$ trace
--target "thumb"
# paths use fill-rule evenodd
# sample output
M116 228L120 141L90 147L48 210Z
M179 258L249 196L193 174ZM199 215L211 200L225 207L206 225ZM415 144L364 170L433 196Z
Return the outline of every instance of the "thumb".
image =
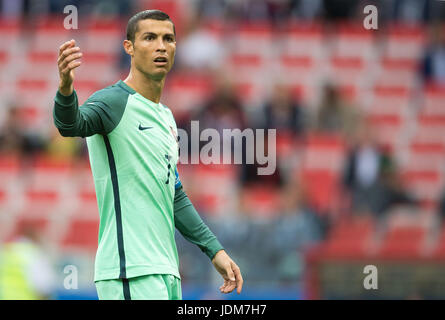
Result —
M230 264L226 267L226 272L228 277L230 281L235 281L235 278L234 273Z

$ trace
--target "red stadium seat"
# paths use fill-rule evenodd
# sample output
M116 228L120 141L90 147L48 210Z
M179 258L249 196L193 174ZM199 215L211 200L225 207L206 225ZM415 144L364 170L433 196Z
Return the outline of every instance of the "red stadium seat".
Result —
M100 88L102 88L115 83L118 78L117 63L118 57L116 54L107 52L91 52L86 50L82 51L83 55L82 60L83 67L79 67L76 71L76 87L79 81L83 81L86 82L90 81L94 81L98 83ZM90 92L90 96L91 95L94 91Z
M27 79L41 81L52 81L56 82L58 76L57 67L57 63L58 53L57 49L50 51L39 51L32 48L27 52L27 57L25 61L25 67L20 76L20 77L24 77ZM34 71L31 74L26 71L30 69Z
M368 58L372 57L375 49L374 38L374 33L370 32L363 28L363 24L342 22L337 25L337 32L331 36L333 36L333 49L331 55L335 57L354 58L358 58L368 60Z
M234 84L235 94L242 104L248 107L253 106L258 106L263 102L266 97L266 93L262 84L254 81L241 81Z
M69 222L68 228L61 240L60 244L63 249L72 249L79 250L77 249L93 252L97 249L98 243L98 238L99 222L97 219L85 218L72 218Z
M71 39L72 38L71 31L64 28L64 15L55 15L53 16L43 16L38 20L37 25L34 36L31 41L30 46L34 52L42 52L48 53L57 52L61 44Z
M437 115L430 115L420 114L417 118L417 133L416 138L422 141L426 141L430 142L437 141L442 141L445 133L445 115L441 116Z
M23 91L32 90L44 91L49 89L49 85L48 81L44 80L35 80L27 78L20 78L22 79L18 79L17 84L18 88Z
M213 78L207 74L199 74L195 73L192 75L184 73L177 73L172 75L166 82L165 93L165 104L174 110L175 116L179 113L187 113L200 106L206 102L210 97L214 90Z
M342 257L362 257L371 254L371 244L373 239L375 226L372 217L352 217L339 222L333 228L329 235L327 240L324 245L324 253L329 256Z
M402 167L413 170L415 169L420 170L436 169L441 171L445 162L445 141L441 142L437 142L417 141L414 139L411 143L406 163Z
M394 23L389 26L387 36L385 49L383 55L387 58L414 62L418 60L423 52L423 50L425 43L425 32L421 25L416 25L399 23L399 24Z
M321 73L320 69L320 65L314 57L298 55L291 53L281 52L283 53L278 54L278 59L272 59L268 69L276 78L269 80L280 82L284 85L290 88L295 99L309 104L314 102L317 97L317 82Z
M407 87L408 88L412 88L415 86L418 67L418 62L414 60L408 59L394 59L386 57L382 57L376 69L376 73L374 79L374 83L384 86L392 86L395 84Z
M61 203L61 196L58 191L35 190L24 190L23 198L24 202L20 210L18 211L17 216L27 218L48 218L63 213L59 211Z
M17 98L17 104L27 107L31 106L44 109L48 109L51 105L48 106L48 101L51 101L54 95L54 91L52 90L51 81L47 78L32 78L23 74L19 76L15 85L15 94Z
M82 204L88 203L92 203L95 204L97 200L96 199L96 194L94 190L81 190L78 195L80 200Z
M237 25L232 26L232 28L236 28L237 32L236 30L234 41L232 48L232 52L236 54L259 54L268 57L269 52L271 48L271 38L272 32L271 25L266 22L244 22Z
M11 241L23 235L26 230L30 229L46 239L50 239L51 235L49 234L50 222L46 217L27 217L19 216L14 222L12 228L5 237L5 241Z
M370 114L366 116L366 120L369 126L375 134L377 142L386 149L391 152L394 152L399 144L404 141L401 140L405 122L405 118L401 115L395 114Z
M246 188L243 192L243 199L242 199L244 208L247 214L254 218L270 218L277 214L280 210L281 206L281 199L279 190L274 188L258 186Z
M445 259L445 224L443 224L441 229L440 232L439 236L437 240L436 245L432 252L432 257L433 257L437 259Z
M309 202L320 212L330 211L337 206L340 192L340 180L343 164L345 160L345 143L340 136L319 134L309 135L304 146L304 151L301 167L296 170L297 176L304 186L304 192Z
M226 214L235 208L230 208L230 205L235 205L236 199L234 198L236 189L236 177L238 168L231 165L203 165L194 166L187 180L192 181L191 185L199 186L196 190L192 190L193 197L197 198L192 202L200 208L200 212L204 212L209 215L214 215L216 216Z
M85 53L103 54L115 56L119 54L122 49L122 42L125 38L123 23L120 19L91 19L86 22L85 37L79 41L79 45Z
M257 52L253 53L237 53L236 52L229 54L226 58L225 65L229 74L236 74L236 79L232 80L237 83L242 82L249 82L258 81L262 75L266 72L270 66L267 59Z
M430 115L420 114L417 118L417 127L415 133L413 137L413 141L417 142L430 143L443 143L445 135L445 115L441 116L437 115Z
M277 130L276 135L276 147L277 157L281 159L283 159L287 157L290 157L295 151L299 151L301 142L300 141L296 141L295 133L291 132L293 131L279 129L281 130Z
M17 43L19 43L19 38L18 36L20 31L21 25L19 19L13 18L8 18L3 15L0 21L0 39L2 39L0 42L0 51L6 52L10 52L10 50L14 48Z
M331 211L332 207L339 195L338 193L339 185L339 176L330 171L324 170L307 170L302 172L301 179L304 184L304 191L307 198L312 207L317 211L322 213Z
M424 92L424 100L422 108L421 113L427 116L434 116L445 117L445 103L444 105L445 97L445 86L443 87L429 85Z
M432 168L421 170L418 169L406 170L401 172L401 176L404 187L408 189L411 193L415 195L418 200L427 208L434 208L436 204L440 197L443 185L443 173L438 169ZM443 167L443 163L439 165Z
M15 155L3 155L1 156L0 157L0 180L4 186L7 186L12 183L17 181L19 176L20 171L20 167L21 165L19 156Z
M306 139L304 144L305 152L304 150L303 168L310 170L325 170L337 173L341 172L342 168L342 164L345 158L346 145L344 140L339 135L321 134L311 134Z
M321 74L321 62L323 58L324 49L322 29L320 24L309 22L295 21L291 21L287 23L279 34L279 40L275 40L281 45L274 47L273 58L268 58L268 64L270 64L271 74L279 78L274 80L281 81L290 87L294 89L296 98L305 102L312 103L316 98L316 93L314 87L316 87L317 81Z
M78 98L79 104L83 104L94 92L103 88L100 81L92 79L84 79L82 80L76 79L76 83L75 88Z
M366 86L368 79L362 75L366 72L368 67L363 58L359 57L342 57L334 56L329 61L328 78L338 86L343 97L350 101L356 101L360 96L361 90Z
M11 198L9 194L9 190L6 188L2 186L0 188L0 213L7 212L10 210L9 207L9 203ZM1 238L0 240L1 242Z
M187 4L188 3L174 0L140 0L137 5L141 8L155 8L164 12L168 14L174 23L175 21L175 26L178 38L182 38L182 34L186 28L183 26L186 22L184 17L184 12L188 10Z
M423 253L425 240L427 233L425 228L421 226L403 226L395 227L388 231L378 252L379 257L388 258L419 258Z
M47 216L53 214L57 208L61 210L60 206L62 203L63 194L70 191L68 181L72 181L73 176L72 173L71 161L57 160L44 157L36 158L31 168L28 176L24 184L24 197L25 203L21 213L26 216L32 215Z
M0 51L0 66L6 66L8 63L10 58L10 54L8 52L4 51Z
M284 31L280 35L282 43L282 55L291 57L312 58L317 60L323 56L323 33L321 24L313 22L305 22L292 20L284 27Z
M382 115L393 116L403 118L404 115L408 114L410 110L408 110L410 101L410 91L407 87L401 86L384 86L378 85L374 87L374 91L372 97L368 106L367 105L366 113L369 115Z

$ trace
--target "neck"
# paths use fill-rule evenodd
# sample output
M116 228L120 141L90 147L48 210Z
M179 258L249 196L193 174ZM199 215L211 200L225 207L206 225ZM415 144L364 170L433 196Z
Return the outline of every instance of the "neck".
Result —
M159 80L150 78L138 71L131 67L130 73L124 81L127 85L134 89L137 92L147 99L156 103L159 103L165 81L165 77Z

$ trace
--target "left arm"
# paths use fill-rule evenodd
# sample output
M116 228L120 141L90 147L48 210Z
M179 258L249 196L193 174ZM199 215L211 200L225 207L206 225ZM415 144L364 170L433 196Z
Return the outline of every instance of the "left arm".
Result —
M189 241L197 245L211 260L216 269L222 276L224 280L224 284L220 288L221 293L231 293L236 287L238 293L241 293L243 282L242 276L239 268L227 254L222 246L219 242L216 237L208 227L202 220L198 213L184 191L181 184L177 182L176 186L174 202L174 217L175 225L179 232Z
M181 186L175 190L174 209L174 216L175 226L185 239L198 246L210 259L214 258L217 252L224 249L216 237L202 220L191 202Z

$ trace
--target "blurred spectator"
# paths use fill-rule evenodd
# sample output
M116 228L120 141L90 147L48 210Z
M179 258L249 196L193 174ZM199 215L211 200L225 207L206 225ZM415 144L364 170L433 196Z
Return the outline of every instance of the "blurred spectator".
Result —
M267 129L276 129L278 134L280 131L291 132L295 135L302 135L304 130L305 116L300 104L292 98L288 89L284 85L276 84L273 91L271 98L266 101L260 110L259 114L254 118L254 126L257 127Z
M241 166L240 175L240 181L243 187L248 187L256 185L263 187L268 187L277 189L281 189L285 185L286 181L281 169L277 164L273 174L267 175L258 175L258 169L262 167L266 167L270 164L267 163L263 165L258 163L256 155L253 163L251 164L247 162L245 157L243 157L243 161ZM268 142L267 136L265 134L265 139L263 140L264 146L264 154L269 157ZM255 137L254 145L252 149L256 154L257 138ZM278 163L280 159L276 159L276 163ZM244 146L244 150L246 150Z
M223 129L238 129L243 130L247 125L247 121L241 104L238 98L235 94L235 91L231 83L227 81L221 81L217 86L216 91L206 103L196 116L197 120L199 120L200 129L211 128L216 129L222 137Z
M40 135L35 132L27 133L22 120L20 109L14 106L13 106L8 109L5 121L0 129L0 154L23 156L31 156L38 152L42 151L45 145L45 141Z
M235 18L242 21L263 20L268 20L274 23L279 24L294 16L310 19L318 16L322 9L322 0L255 0L237 1L221 0L207 1L199 0L197 6L197 12L203 17L208 19L223 18Z
M422 61L421 68L422 78L426 84L431 83L435 83L445 85L445 34L442 24L436 24L432 26L430 34L430 44L426 49L423 56Z
M381 148L377 145L371 132L368 127L364 125L358 132L358 137L356 146L352 148L347 158L344 174L344 183L352 198L352 208L355 213L370 213L381 216L394 205L399 204L417 204L416 200L404 190L399 180L394 161L389 153Z
M392 19L400 22L413 23L419 23L427 20L429 11L429 7L432 1L430 0L392 0Z
M375 211L373 207L375 195L374 194L378 188L380 174L384 165L389 163L385 161L384 155L382 151L375 141L371 131L368 127L362 127L358 130L357 143L349 153L345 167L344 178L345 185L350 192L352 197L352 203L354 211Z
M293 1L294 5L292 6L293 10L293 15L304 19L308 19L308 20L317 18L320 14L322 9L322 0L296 0L298 1Z
M252 128L271 129L276 129L277 139L284 135L291 134L293 139L303 136L304 130L305 116L301 107L292 97L288 89L284 85L276 84L270 98L252 115L251 124ZM275 173L268 176L258 176L257 171L260 166L257 162L250 164L243 163L241 174L241 182L245 185L256 183L263 185L268 185L276 188L280 188L286 183L279 163L287 161L281 161L280 154L277 154L277 167ZM267 138L264 142L265 151L268 151Z
M323 0L324 15L325 19L334 21L339 20L343 20L352 17L356 12L356 8L358 4L358 0Z
M53 127L49 141L46 148L46 154L52 158L61 160L65 160L69 161L81 156L82 155L81 148L82 140L73 138L68 138L61 136L56 127Z
M0 248L0 299L5 300L39 300L52 298L54 293L56 276L50 261L41 244L41 236L34 227L30 225L26 225L17 239L5 244Z
M329 84L324 87L322 95L323 95L322 101L317 110L313 125L313 128L317 131L325 133L340 133L347 139L354 136L355 133L359 124L359 114L354 107L346 104L341 97L337 88L330 84Z
M438 204L438 210L439 218L441 219L442 223L445 221L445 190L442 190L442 191Z
M197 0L197 1L196 7L197 13L201 18L206 19L212 20L213 19L219 19L224 18L224 16L226 12L227 6L229 1L225 0L215 0L211 1L201 0Z
M1 6L0 7L0 11L2 14L2 18L20 18L23 12L24 8L24 0L3 0L1 1L0 2Z
M201 26L200 20L196 18L191 18L186 32L187 34L184 38L179 40L180 44L177 51L177 62L181 68L188 68L191 73L195 69L202 71L206 69L214 70L219 68L223 60L224 48L219 41L216 36L212 34L210 30Z
M277 270L282 281L296 281L301 277L303 270L303 266L301 261L303 258L302 253L322 240L326 231L324 223L320 216L307 207L302 187L295 179L283 188L283 206L282 210L270 224L270 243L269 247L271 253L275 253L275 257L276 263L274 267Z

